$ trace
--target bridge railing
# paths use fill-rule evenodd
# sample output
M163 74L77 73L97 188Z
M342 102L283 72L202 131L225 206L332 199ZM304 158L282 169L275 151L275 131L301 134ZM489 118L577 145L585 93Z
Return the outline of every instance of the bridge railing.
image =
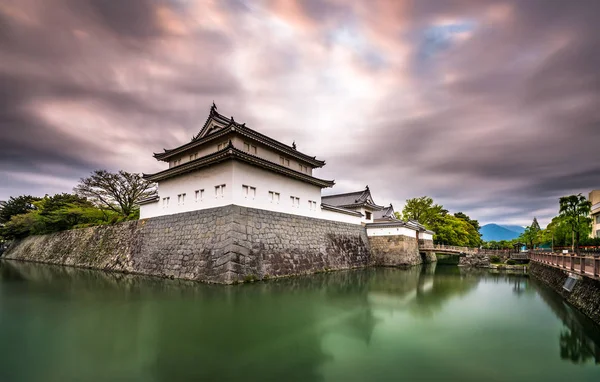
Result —
M515 260L527 260L531 257L529 257L529 253L525 252L520 252L516 253L511 253L510 255L510 259Z
M478 249L477 248L473 248L457 246L452 246L440 244L434 244L433 247L429 246L435 250L448 251L465 253L469 252L470 253L478 251Z
M572 254L537 252L530 252L530 260L560 268L565 269L577 274L595 277L600 277L600 257L596 256L579 256Z

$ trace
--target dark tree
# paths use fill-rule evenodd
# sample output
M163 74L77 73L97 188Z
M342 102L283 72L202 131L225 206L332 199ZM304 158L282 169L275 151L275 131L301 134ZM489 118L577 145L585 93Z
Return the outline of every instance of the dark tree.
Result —
M125 217L129 216L136 209L138 201L153 195L156 191L153 183L146 180L137 174L130 173L123 171L116 173L111 173L105 170L95 170L90 177L82 178L79 183L74 189L75 193L90 200L100 207L111 210Z
M28 195L21 196L15 197L10 197L8 201L0 201L0 224L7 223L13 216L23 214L35 209L33 202L41 200L39 198Z
M537 232L539 232L541 229L536 217L535 216L531 225L532 229L536 231Z

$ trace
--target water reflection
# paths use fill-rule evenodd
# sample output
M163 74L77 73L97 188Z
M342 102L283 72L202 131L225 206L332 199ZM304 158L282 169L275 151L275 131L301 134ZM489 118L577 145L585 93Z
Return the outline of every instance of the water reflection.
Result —
M432 322L447 307L474 294L482 283L510 285L513 294L519 298L538 294L566 326L557 342L562 358L575 362L598 361L599 331L566 305L551 291L545 290L522 274L491 273L486 270L467 270L456 267L430 265L402 270L382 268L314 275L239 286L210 286L187 281L170 280L27 263L0 262L0 380L46 381L59 380L106 380L117 379L147 381L197 380L276 380L319 381L327 379L324 370L338 362L348 343L363 344L366 360L370 351L381 350L381 335L377 337L377 330L389 324L389 313L393 313L410 329L409 320ZM402 353L416 345L399 342L392 351ZM425 358L421 367L427 367Z
M545 286L534 281L536 285L538 293L551 309L561 320L564 326L559 336L560 350L560 355L562 359L571 361L576 364L587 363L585 362L592 361L600 365L600 332L597 327L587 318L573 308L556 295L556 293Z

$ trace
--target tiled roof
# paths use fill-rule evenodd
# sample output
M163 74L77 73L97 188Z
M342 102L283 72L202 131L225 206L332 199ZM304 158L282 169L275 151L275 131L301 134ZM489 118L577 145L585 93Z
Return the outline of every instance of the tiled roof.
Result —
M289 168L240 150L234 147L230 141L227 147L214 153L182 164L154 174L143 174L143 178L154 182L170 178L205 167L229 160L236 160L244 162L254 166L266 169L289 177L322 187L332 187L335 181L323 180Z
M389 206L385 207L382 209L373 213L374 219L395 218L394 213L394 209L391 203Z
M428 233L433 235L435 232L428 230L422 225L417 222L411 221L405 221L397 219L391 217L378 219L371 223L366 224L367 227L405 227L416 231Z
M185 152L190 149L201 145L213 139L218 136L221 136L234 131L246 137L286 154L310 165L314 168L325 166L325 161L316 159L316 157L307 155L295 149L295 147L289 146L249 128L243 123L236 122L233 117L228 118L216 111L216 107L214 103L210 110L210 113L204 125L199 134L193 137L191 142L173 149L165 150L161 153L155 153L154 157L159 160L167 161L174 156ZM214 124L209 123L212 121L216 122L220 128L216 130L211 128Z
M323 203L320 204L323 209L333 211L350 215L362 217L363 215L361 212L347 209L346 208L338 207L330 205Z
M354 192L341 194L331 195L322 196L322 201L327 204L339 207L350 208L355 208L363 206L370 207L371 209L378 210L384 208L375 204L370 193L368 185L365 190Z

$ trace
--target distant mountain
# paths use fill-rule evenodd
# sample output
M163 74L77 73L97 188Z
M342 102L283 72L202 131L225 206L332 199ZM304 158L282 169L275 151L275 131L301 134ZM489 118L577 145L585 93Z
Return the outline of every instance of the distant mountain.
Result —
M492 223L484 225L480 228L480 232L484 241L490 241L511 240L519 237L524 230L524 227L519 226L515 225L500 225Z

